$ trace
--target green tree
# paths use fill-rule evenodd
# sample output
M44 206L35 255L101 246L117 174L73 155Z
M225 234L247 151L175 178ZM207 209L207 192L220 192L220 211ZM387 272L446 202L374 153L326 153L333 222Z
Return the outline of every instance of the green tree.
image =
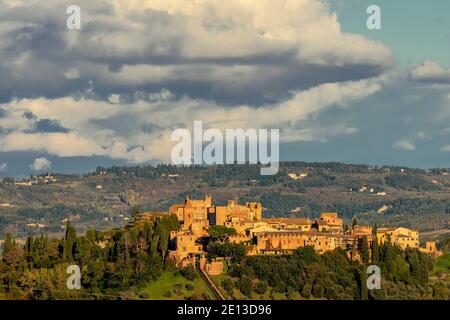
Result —
M370 259L370 249L368 243L367 237L365 235L364 237L360 237L358 240L358 250L360 254L362 261L364 264L368 263Z
M368 300L368 292L367 281L368 277L367 272L367 266L364 266L363 265L361 273L360 271L359 274L360 283L359 283L361 295L361 300Z
M353 229L358 225L358 221L356 217L354 217L352 221L352 229Z
M324 288L321 284L316 283L313 287L313 292L312 292L315 298L322 298L324 295Z
M192 281L198 276L197 272L194 267L195 266L189 265L182 269L181 268L181 273L187 280Z
M236 233L236 229L220 225L214 225L209 227L207 231L213 240L218 240L222 242L224 242L229 236L237 234Z
M221 283L222 286L227 293L231 295L233 291L233 287L234 287L232 280L228 278L225 278Z
M255 292L261 295L264 295L268 288L268 286L267 282L263 281L259 281L256 286L255 288Z
M242 293L248 297L250 297L254 289L254 285L252 280L249 276L245 275L238 280L237 285L239 289Z
M73 251L76 239L76 231L74 227L71 224L70 220L67 220L65 234L63 242L63 259L65 260L69 260L69 261L73 260Z

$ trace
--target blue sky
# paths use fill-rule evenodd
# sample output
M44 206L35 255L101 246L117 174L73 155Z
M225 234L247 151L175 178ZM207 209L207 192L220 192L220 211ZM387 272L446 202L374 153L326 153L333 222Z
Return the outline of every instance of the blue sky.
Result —
M276 3L270 0L189 1L185 0L119 0L77 1L82 13L81 30L68 30L66 8L72 1L58 0L39 1L17 0L0 0L0 175L22 177L47 171L82 173L100 166L169 163L173 143L169 137L175 128L191 129L194 121L200 120L209 128L280 128L280 160L337 161L382 165L391 164L419 167L450 167L450 2L444 0L424 1L395 0L361 1L280 0ZM382 30L368 30L366 9L372 3L381 7Z
M330 6L338 15L343 31L361 34L372 39L381 41L390 47L401 66L411 66L427 60L435 61L450 67L450 2L445 0L426 1L422 0L379 0L375 1L369 0L347 0L345 1L330 1ZM367 15L364 15L368 6L374 4L380 7L382 15L382 30L367 30L366 25Z

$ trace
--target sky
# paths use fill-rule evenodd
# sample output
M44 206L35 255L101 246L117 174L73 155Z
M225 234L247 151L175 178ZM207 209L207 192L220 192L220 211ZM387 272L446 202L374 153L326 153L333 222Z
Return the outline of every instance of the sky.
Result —
M227 128L280 128L280 160L337 161L378 165L401 165L425 168L450 166L450 2L443 0L426 1L350 0L323 1L315 0L228 0L152 0L76 1L81 10L81 30L69 30L66 25L68 7L74 1L0 0L0 176L22 177L45 172L84 173L99 166L171 163L171 133L177 128L192 129L195 120L202 120L205 127L223 130ZM377 4L381 11L381 30L369 30L366 25L368 5Z

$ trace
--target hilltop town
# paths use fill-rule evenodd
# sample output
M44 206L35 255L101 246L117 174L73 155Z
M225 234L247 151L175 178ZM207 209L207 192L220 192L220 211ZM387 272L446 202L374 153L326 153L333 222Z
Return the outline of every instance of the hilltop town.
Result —
M402 227L383 226L379 228L353 222L350 227L336 212L323 212L315 219L304 217L265 217L263 204L253 201L242 203L231 199L225 204L215 204L212 197L208 195L200 199L185 198L183 203L173 204L164 211L135 213L126 226L102 231L91 228L84 234L78 234L70 220L66 221L64 234L59 238L43 234L27 237L24 243L9 233L5 237L0 262L0 298L13 299L172 299L307 299L311 298L346 299L445 299L449 296L448 271L448 240L440 240L437 247L434 242L425 241L425 247L419 240L419 232ZM381 289L368 292L366 285L366 269L371 263L379 266L383 281ZM77 264L82 271L81 290L67 291L65 267ZM35 287L49 288L36 292Z
M311 246L320 254L340 248L344 249L348 257L353 260L361 260L359 245L364 240L370 248L375 241L380 245L387 241L394 245L398 245L401 249L416 248L425 253L435 256L443 255L436 248L436 243L432 241L427 241L424 247L419 247L419 232L402 227L385 227L374 230L371 226L367 226L354 224L350 227L344 225L343 220L336 212L322 212L319 218L312 220L308 218L262 218L262 203L250 202L241 205L232 199L225 205L214 205L211 196L207 196L202 200L186 198L184 204L174 204L168 209L168 213L176 216L181 226L181 230L171 232L170 239L173 244L173 248L169 255L175 260L178 266L183 267L200 263L202 269L212 275L221 274L224 265L219 261L206 262L206 257L205 239L211 238L210 229L216 227L224 227L226 240L232 243L239 243L245 246L247 255L287 254L305 246ZM143 213L136 220L145 220L152 217L152 213Z

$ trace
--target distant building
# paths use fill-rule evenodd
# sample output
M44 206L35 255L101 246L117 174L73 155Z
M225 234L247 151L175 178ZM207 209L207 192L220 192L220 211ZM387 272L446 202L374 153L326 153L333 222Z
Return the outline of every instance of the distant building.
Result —
M299 180L304 178L308 176L308 173L298 173L300 174L292 173L288 173L288 175L291 179L295 180Z
M343 228L343 219L338 217L337 213L335 212L325 212L320 215L320 217L316 222L315 226L318 231L323 232L341 233Z
M312 222L310 219L306 218L266 218L261 220L261 221L269 226L274 229L279 230L291 230L310 231L310 230L312 226Z
M428 254L436 256L440 256L443 255L443 252L437 250L436 243L433 241L429 241L425 243L425 247L423 248L419 248L420 251Z
M396 228L379 228L376 235L377 237L377 241L381 244L389 240L390 240L392 244L398 244L402 249L411 248L415 248L419 247L419 236L418 232L402 227Z

